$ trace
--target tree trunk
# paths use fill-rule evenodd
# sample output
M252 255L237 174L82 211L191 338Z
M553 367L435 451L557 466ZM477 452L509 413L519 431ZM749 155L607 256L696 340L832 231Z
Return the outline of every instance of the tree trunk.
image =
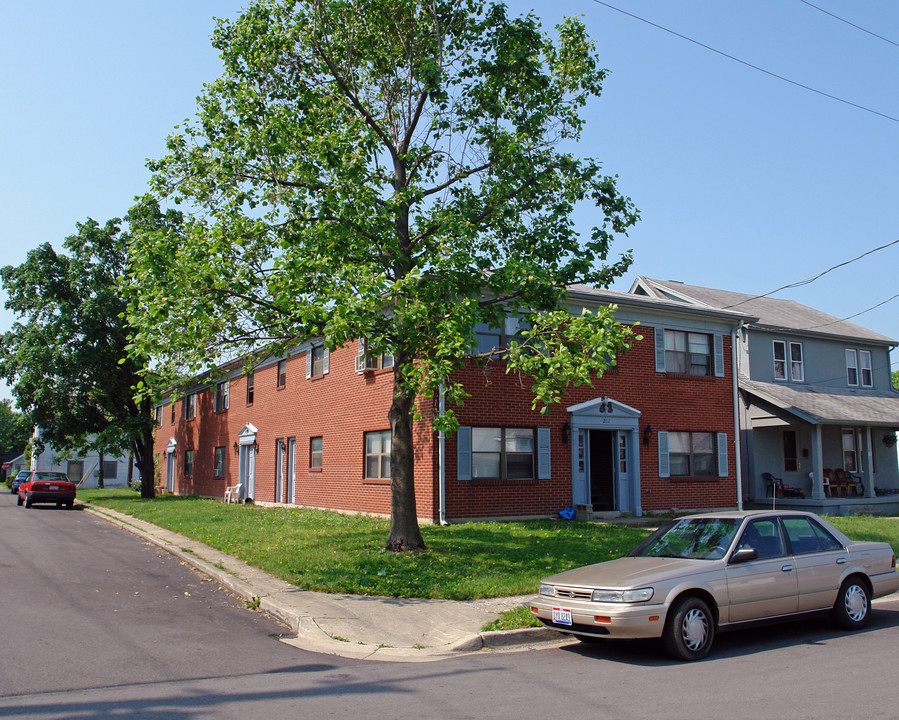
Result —
M105 486L104 463L104 452L98 452L98 461L99 469L98 478L98 488L103 489Z
M141 434L141 439L135 443L135 453L141 478L141 499L153 499L155 495L155 478L153 456L153 451L156 427L154 423L147 423ZM151 406L149 400L145 400L139 405L146 418L150 417Z
M403 373L405 368L410 366L412 360L402 353L396 355L394 371L394 386L393 399L389 414L392 435L391 452L391 525L385 549L392 551L423 550L425 546L418 524L416 507L414 481L414 447L412 429L413 420L412 415L414 397L410 396L402 384Z

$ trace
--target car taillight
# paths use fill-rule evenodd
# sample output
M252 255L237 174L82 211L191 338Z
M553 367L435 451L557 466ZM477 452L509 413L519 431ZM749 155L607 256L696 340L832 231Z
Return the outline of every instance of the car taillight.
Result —
M891 566L894 570L896 567L896 558L895 554L892 557Z

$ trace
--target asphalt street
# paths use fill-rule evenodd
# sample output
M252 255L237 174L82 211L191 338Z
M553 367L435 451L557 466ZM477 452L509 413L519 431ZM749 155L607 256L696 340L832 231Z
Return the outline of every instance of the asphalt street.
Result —
M543 718L557 716L629 719L653 717L678 719L783 717L798 718L897 718L892 663L899 635L899 597L876 600L870 628L854 635L835 630L825 618L720 635L710 658L686 665L669 660L654 641L578 644L513 652L486 651L429 663L384 663L346 659L299 650L278 640L287 630L197 574L169 554L82 511L16 507L13 495L0 496L0 640L0 717L43 718L153 718L191 720L210 718L400 718Z

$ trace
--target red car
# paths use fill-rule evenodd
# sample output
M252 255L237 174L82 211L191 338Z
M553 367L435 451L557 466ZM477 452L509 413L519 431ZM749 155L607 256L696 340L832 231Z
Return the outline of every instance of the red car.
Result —
M23 505L28 508L37 503L51 504L55 503L60 508L63 504L69 509L73 508L76 491L75 483L70 482L66 474L61 472L45 471L29 471L27 476L18 487L18 505Z

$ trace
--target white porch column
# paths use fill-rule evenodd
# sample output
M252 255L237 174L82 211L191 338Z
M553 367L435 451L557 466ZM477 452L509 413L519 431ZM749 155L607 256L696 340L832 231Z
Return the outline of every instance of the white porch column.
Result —
M871 426L865 426L865 441L867 460L865 467L864 481L865 489L865 497L875 497L873 474L873 454Z
M820 425L813 425L813 431L812 466L812 498L818 500L825 499L823 483L823 470L822 459L823 455L822 440L822 433Z

